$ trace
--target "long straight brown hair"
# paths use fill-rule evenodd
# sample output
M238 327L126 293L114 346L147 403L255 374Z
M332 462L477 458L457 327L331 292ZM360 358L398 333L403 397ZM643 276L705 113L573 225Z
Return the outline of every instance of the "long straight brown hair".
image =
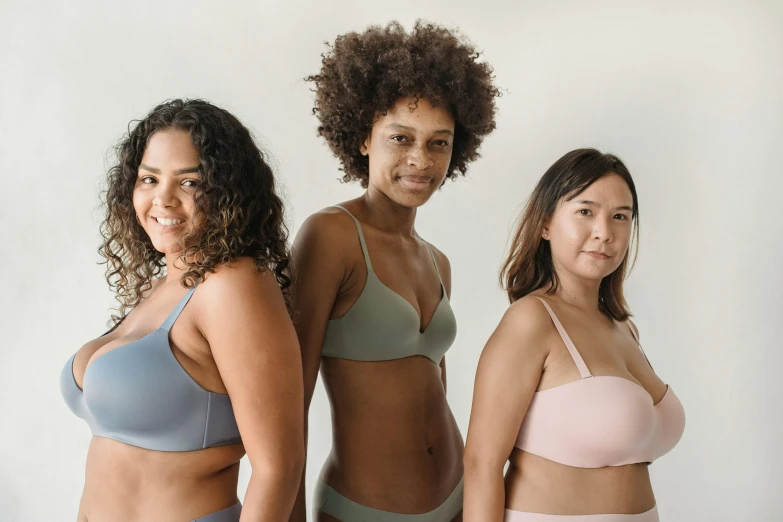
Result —
M554 294L559 284L553 264L549 242L542 240L541 235L545 223L553 215L559 201L571 201L597 180L609 174L616 174L626 182L632 194L633 199L631 244L617 269L601 281L599 293L599 309L617 321L624 321L631 315L623 294L623 283L634 263L628 259L632 249L634 262L638 251L639 236L638 201L634 183L629 171L619 158L611 154L606 154L594 149L577 149L566 154L554 163L541 178L527 202L519 220L508 254L500 273L500 281L512 303L531 292L546 287L548 295Z

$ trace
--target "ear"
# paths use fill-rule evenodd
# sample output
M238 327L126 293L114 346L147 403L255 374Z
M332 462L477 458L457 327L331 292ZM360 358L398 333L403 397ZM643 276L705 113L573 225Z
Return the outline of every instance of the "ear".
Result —
M368 156L368 151L370 144L370 136L367 136L367 137L361 145L359 151L360 149L360 153L364 156Z
M542 227L541 234L541 238L545 240L549 240L550 238L549 231L549 227L550 221L548 218L544 223Z

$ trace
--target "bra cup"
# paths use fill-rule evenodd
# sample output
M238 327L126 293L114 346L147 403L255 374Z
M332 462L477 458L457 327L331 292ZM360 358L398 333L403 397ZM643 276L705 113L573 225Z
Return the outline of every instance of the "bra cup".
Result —
M68 408L78 417L84 419L85 415L83 409L83 395L82 391L77 385L73 376L73 366L74 354L67 362L63 368L60 377L60 385L61 393Z
M657 418L659 429L659 438L655 458L661 457L673 449L677 444L683 435L686 422L684 408L678 397L669 389L664 397L656 407Z
M325 334L322 352L322 356L369 362L391 360L420 355L424 356L438 364L456 337L456 320L445 295L441 300L424 332L420 333L420 318L412 305L381 283L373 272L369 272L365 287L357 300L344 316L329 321Z
M87 422L94 436L101 436L146 449L161 451L190 451L239 442L240 437L229 395L209 391L199 386L174 357L169 342L169 330L196 288L192 287L159 329L139 339L113 349L93 360L85 371L83 391L77 386L73 374L73 356L66 364L61 374L61 390L66 403L75 414Z
M661 428L672 424L670 416L657 410L648 394L641 386L620 377L598 376L583 379L536 393L522 424L516 446L521 449L559 463L577 467L595 468L653 461L657 456L662 439ZM681 429L674 428L670 431L681 433Z
M209 393L200 388L184 371L171 353L166 338L169 332L158 330L149 336L138 341L128 349L118 348L97 358L90 366L84 377L84 402L94 420L92 428L95 434L111 434L114 439L140 441L150 437L157 439L174 439L187 446L202 445L207 412L204 393Z
M444 299L439 305L429 325L423 334L424 338L420 348L421 354L426 356L438 364L452 345L456 338L457 330L457 324L455 316L448 300Z

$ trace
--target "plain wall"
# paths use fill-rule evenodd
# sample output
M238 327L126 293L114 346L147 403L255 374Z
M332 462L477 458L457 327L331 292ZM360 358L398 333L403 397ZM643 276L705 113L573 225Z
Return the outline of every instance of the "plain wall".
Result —
M76 519L90 430L65 407L59 392L59 371L72 352L102 332L114 302L98 262L99 193L116 144L132 119L142 117L157 103L173 97L201 97L232 111L251 128L270 155L284 190L292 236L309 213L361 194L360 186L339 184L338 164L316 132L312 94L303 77L319 71L320 55L338 34L397 19L409 29L417 17L462 29L493 66L504 96L498 100L497 131L487 138L467 177L446 185L418 214L417 230L450 257L453 274L453 302L459 325L458 338L447 355L450 404L464 436L468 424L475 368L482 348L507 305L496 279L512 223L539 177L563 152L589 145L620 155L636 178L641 210L641 249L626 289L647 354L659 375L675 389L687 409L687 429L678 447L650 467L662 521L779 521L783 508L773 493L783 490L780 326L783 314L780 152L783 132L783 2L537 2L531 1L431 2L213 2L201 1L73 2L0 0L0 344L0 521L68 521ZM307 484L309 495L330 446L329 408L319 380L312 406ZM245 459L241 472L240 499L251 471Z

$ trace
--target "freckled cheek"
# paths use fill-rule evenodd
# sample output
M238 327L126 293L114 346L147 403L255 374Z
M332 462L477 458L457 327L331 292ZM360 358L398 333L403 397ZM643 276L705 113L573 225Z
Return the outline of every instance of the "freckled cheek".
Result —
M400 150L385 150L381 153L370 157L370 168L372 172L376 172L381 174L385 177L393 175L398 167L403 164L405 156Z

